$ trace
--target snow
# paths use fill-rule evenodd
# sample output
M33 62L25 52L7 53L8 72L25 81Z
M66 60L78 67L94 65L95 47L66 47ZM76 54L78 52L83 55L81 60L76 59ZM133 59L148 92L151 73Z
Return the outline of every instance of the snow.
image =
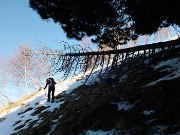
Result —
M153 110L149 110L151 111L143 111L143 114L146 115L150 115L154 113L156 111Z
M112 104L116 104L118 106L118 110L122 110L126 111L131 109L135 106L133 105L132 105L129 103L125 101L121 101L123 102L116 102Z
M173 58L175 59L166 60L168 61L163 61L157 64L154 68L154 70L156 70L166 66L167 66L169 67L165 69L160 71L160 72L167 71L171 71L170 74L168 74L165 76L161 78L160 78L157 80L150 83L143 87L148 87L153 86L160 82L164 80L170 80L180 77L180 61L179 63L180 59L178 58Z
M114 130L106 131L106 132L101 130L97 131L93 131L89 130L84 134L87 135L114 135Z
M36 108L40 107L44 107L45 109L41 111L41 113L47 111L52 111L56 108L59 108L60 105L64 103L64 101L58 102L55 101L54 103L47 102L47 88L44 92L44 90L39 91L38 94L22 102L22 105L26 105L24 106L20 106L13 108L10 110L4 110L6 111L0 113L0 135L10 135L10 134L18 132L18 128L16 131L15 128L17 128L19 126L24 126L20 129L24 129L29 127L30 122L37 120L36 124L33 125L34 127L39 125L38 124L42 122L41 117L40 119L38 115L32 115L36 110ZM75 76L68 78L67 79L56 84L55 89L56 89L55 93L55 97L56 96L61 93L65 93L68 94L72 92L72 90L85 83L86 78L82 76L84 76L84 74L79 74ZM100 131L93 132L95 131L88 131L87 130L86 135L111 135L112 131L105 132L100 130ZM87 86L95 81L98 81L97 76L96 77L97 72L92 75L89 78L87 82ZM51 133L54 129L55 125L53 125L50 132L47 135ZM62 116L60 116L60 117L54 120L53 121L53 122L61 119ZM94 70L97 71L98 71L98 69ZM78 100L78 98L74 99L77 100Z
M47 102L47 94L45 96L45 92L47 93L47 91L41 90L37 95L21 103L26 104L28 105L26 106L19 106L14 108L9 111L4 111L4 112L0 114L0 119L2 118L6 118L0 122L0 134L3 135L9 135L14 132L14 129L19 126L22 125L24 125L24 129L28 127L29 123L35 120L39 121L33 126L38 126L38 125L41 121L41 119L36 115L32 116L32 114L35 110L35 108L43 106L47 108L42 111L43 112L48 111L52 111L56 108L58 108L62 103L63 105L64 101L60 102L56 102L52 103ZM82 84L82 80L78 81L75 80L82 78L82 76L75 76L77 77L68 78L67 80L63 81L56 85L56 89L55 96L59 94L64 91L65 91L68 93L69 93L75 88ZM24 113L22 113L28 109L29 108L33 108L28 111ZM19 122L19 123L15 125L15 124L18 120ZM30 120L29 122L28 122L25 121ZM24 124L25 122L27 123L25 124ZM17 129L16 132L18 131Z
M159 119L155 118L153 119L151 119L144 122L148 125L153 124L151 123L155 121Z
M4 112L0 113L0 135L9 135L13 133L18 132L18 130L13 130L19 126L24 125L23 129L28 128L30 122L37 120L37 123L33 126L38 126L38 124L42 121L39 117L38 115L33 115L31 114L35 112L35 108L44 106L45 108L42 112L48 111L52 111L56 108L59 108L60 105L64 103L64 101L51 103L47 102L46 103L47 97L47 90L41 90L37 95L21 103L26 106L20 106L13 108L10 110L5 110ZM173 72L155 81L150 83L145 86L152 86L159 82L163 80L170 80L179 77L180 73L180 63L178 58L174 58L174 59L169 60L158 63L154 68L154 70L158 70L162 67L167 66L169 67L161 71L171 71ZM66 80L59 82L56 86L55 96L61 93L65 93L68 94L72 92L72 90L83 84L85 81L84 74L78 74L78 75L66 79ZM114 130L106 131L98 130L100 131L93 131L90 130L86 131L85 135L112 135L114 134ZM113 103L117 105L119 110L130 110L130 109L135 106L125 101L124 101ZM88 79L87 84L90 84L96 81L98 81L97 76L96 77L97 72L96 72ZM144 116L145 115L149 115L155 112L152 110L149 111L143 111ZM56 125L53 125L50 133L47 134L47 135L51 133ZM52 121L55 121L60 120L62 116L60 116L60 117ZM122 80L126 78L126 76L125 75L122 79ZM28 108L33 108L31 109L27 111ZM79 97L75 99L76 101Z
M167 130L168 126L160 125L156 125L158 126L154 126L152 129L152 134L155 135L159 135L163 133L163 132ZM180 135L177 133L175 134L170 134L173 135Z

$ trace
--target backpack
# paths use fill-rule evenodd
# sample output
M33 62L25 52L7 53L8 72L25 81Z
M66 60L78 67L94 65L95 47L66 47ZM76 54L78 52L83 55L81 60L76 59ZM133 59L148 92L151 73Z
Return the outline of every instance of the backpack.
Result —
M49 83L49 87L54 87L55 83L56 84L53 78L50 78L48 79Z

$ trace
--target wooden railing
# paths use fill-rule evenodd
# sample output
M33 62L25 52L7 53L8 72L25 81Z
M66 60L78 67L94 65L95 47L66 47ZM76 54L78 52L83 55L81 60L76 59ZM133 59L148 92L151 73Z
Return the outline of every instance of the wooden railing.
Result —
M79 53L76 49L76 53L71 53L73 52L63 54L62 52L56 54L56 58L54 59L55 67L55 72L59 72L63 74L64 74L64 78L78 73L83 71L85 74L87 71L91 71L87 74L91 74L95 69L99 68L101 71L104 70L103 73L105 73L107 68L110 70L115 70L114 66L115 67L119 65L122 65L123 62L133 58L138 57L144 58L144 60L152 57L158 53L158 54L171 51L174 49L178 49L179 51L180 45L180 38L175 40L165 42L161 42L152 44L141 45L134 47L124 49L116 50L103 51L87 52L79 51Z
M138 51L147 50L152 50L159 49L159 48L163 49L168 47L169 48L174 47L180 45L180 38L175 40L164 42L160 42L151 44L141 45L134 47L124 49L116 50L103 51L91 52L75 53L71 53L61 54L59 55L66 56L80 56L95 55L102 55L115 54L126 53Z

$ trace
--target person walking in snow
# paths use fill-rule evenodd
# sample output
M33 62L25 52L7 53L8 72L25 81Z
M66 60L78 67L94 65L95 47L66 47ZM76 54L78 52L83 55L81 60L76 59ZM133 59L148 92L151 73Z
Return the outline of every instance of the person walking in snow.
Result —
M46 79L46 84L44 88L45 90L48 85L48 97L47 95L48 99L47 102L50 102L51 92L52 94L52 98L51 102L54 102L54 97L55 89L55 85L56 83L53 78L50 78Z

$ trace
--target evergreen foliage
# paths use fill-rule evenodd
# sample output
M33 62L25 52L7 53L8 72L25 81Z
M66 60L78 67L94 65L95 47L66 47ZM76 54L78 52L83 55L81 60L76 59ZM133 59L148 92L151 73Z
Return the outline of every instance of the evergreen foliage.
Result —
M51 19L56 23L59 23L64 31L66 32L68 38L74 38L78 40L85 36L93 36L95 37L92 41L99 44L103 44L104 43L114 48L117 45L122 44L131 39L137 39L138 35L145 34L151 34L157 31L159 27L167 27L174 24L180 25L180 21L179 12L180 12L176 6L178 2L178 0L142 0L95 0L59 0L48 0L44 1L38 0L29 0L30 7L34 10L37 11L41 18L46 20Z

